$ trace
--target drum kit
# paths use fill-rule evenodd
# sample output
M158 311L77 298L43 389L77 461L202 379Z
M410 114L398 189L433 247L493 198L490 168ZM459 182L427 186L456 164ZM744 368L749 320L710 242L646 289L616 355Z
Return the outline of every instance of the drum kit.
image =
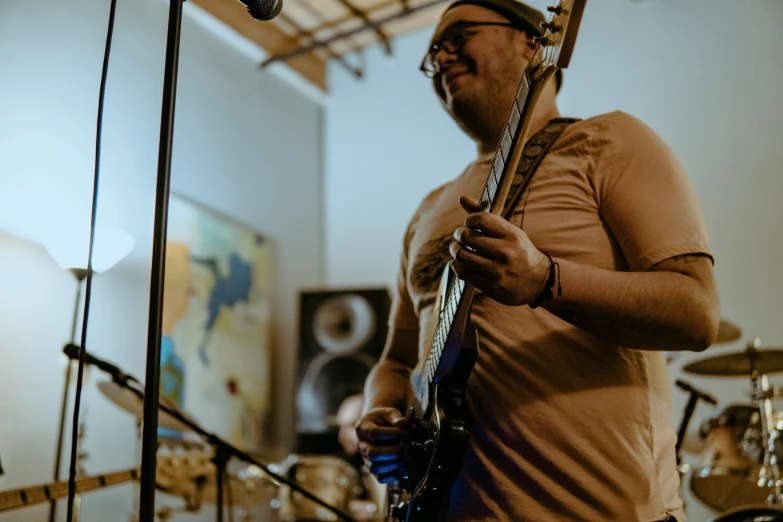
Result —
M239 509L239 520L246 522L308 522L341 520L333 512L310 500L286 484L278 481L256 465L239 465L230 472L223 486L228 506ZM292 454L281 462L268 465L269 470L294 482L329 505L349 514L355 522L379 522L381 518L381 498L362 499L364 488L359 471L342 458L325 455L300 455ZM217 505L216 471L212 453L199 444L184 447L179 439L163 439L157 458L156 483L161 493L185 500L185 506L177 511L197 513L203 504ZM165 522L174 510L164 508L157 513L160 522Z
M383 518L383 488L343 459L324 455L290 455L281 462L263 466L254 464L252 457L228 467L214 439L204 443L198 440L204 433L188 416L161 400L158 423L161 428L180 432L181 438L159 437L156 477L157 488L163 495L183 500L183 507L164 506L156 512L157 521L166 522L177 512L197 513L205 503L237 509L240 521L307 522L340 520L339 513L356 522L380 522ZM783 398L783 387L770 385L769 375L783 371L783 348L762 348L756 339L743 350L699 359L682 366L683 372L699 376L714 377L750 378L749 401L728 404L698 426L695 435L687 429L698 400L718 404L709 394L679 380L676 385L691 395L677 433L677 458L682 488L687 484L692 497L719 514L711 522L783 522L783 411L772 408L772 401ZM62 498L68 494L68 484L60 482L0 492L0 513ZM97 383L100 393L118 407L141 419L143 415L143 394L114 376L113 380ZM77 494L139 479L139 469L130 469L107 474L77 478ZM740 329L726 321L721 321L716 343L734 342L741 337ZM682 463L682 452L692 456L692 463Z
M230 508L237 508L241 522L309 522L342 520L335 512L309 499L290 485L295 485L334 508L350 515L354 522L381 522L383 499L373 494L378 491L364 486L360 472L342 458L325 455L300 455L292 454L281 462L267 465L268 473L256 465L233 461L234 466L227 467L223 486L223 502ZM182 438L160 437L157 458L156 485L161 493L184 500L184 506L178 509L164 507L156 512L159 522L165 522L176 512L198 513L203 504L219 505L217 476L216 451L206 444L186 438L192 431L193 420L186 418L187 422L177 418L181 414L174 408L175 415L167 412L173 406L167 405L159 411L159 427L182 432ZM98 384L100 392L116 405L142 419L143 403L139 396L126 390L114 381L106 381ZM368 499L361 496L368 491Z
M743 350L704 358L688 363L682 367L683 372L699 376L745 378L750 380L749 403L739 402L728 404L699 425L695 435L688 435L687 427L696 402L700 399L717 405L717 401L708 394L680 381L676 385L691 394L678 431L677 457L682 486L688 485L691 495L710 509L719 513L711 522L783 522L783 412L772 407L772 400L783 398L783 388L770 385L769 375L783 371L783 348L762 348L757 338ZM717 342L722 343L736 341L741 335L739 328L722 320ZM683 464L680 452L684 452L695 458L694 464Z
M346 520L350 522L381 522L384 502L374 481L347 461L336 456L318 455L290 455L281 462L265 465L200 428L192 419L161 398L158 419L158 427L179 432L173 437L158 436L155 481L161 503L166 503L172 497L185 502L180 507L164 506L155 512L157 522L167 522L177 513L198 513L205 504L213 504L219 513L227 506L231 522L236 518L244 522L309 522ZM123 373L124 378L101 382L97 386L100 393L115 405L136 417L139 440L143 413L143 391L137 380ZM68 494L68 482L56 482L0 492L0 513L65 498ZM77 477L75 489L78 498L87 492L140 479L140 469L133 468L106 474ZM138 522L137 513L131 513L130 522Z

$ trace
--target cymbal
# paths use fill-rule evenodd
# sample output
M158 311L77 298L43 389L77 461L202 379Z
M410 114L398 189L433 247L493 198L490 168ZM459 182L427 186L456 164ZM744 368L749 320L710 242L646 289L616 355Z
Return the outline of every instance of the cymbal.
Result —
M783 348L767 348L769 349L736 352L710 357L689 363L683 367L683 371L695 374L713 376L749 376L751 372L751 353L753 358L753 369L762 374L769 374L783 371Z
M143 400L130 390L119 385L113 381L104 381L97 384L101 393L113 403L123 409L133 414L138 418L143 418ZM159 408L158 417L158 425L160 427L177 431L183 431L188 432L192 429L163 410ZM167 403L165 399L161 398L160 402Z
M714 344L720 344L733 342L741 338L742 333L739 327L724 319L720 319L719 327Z

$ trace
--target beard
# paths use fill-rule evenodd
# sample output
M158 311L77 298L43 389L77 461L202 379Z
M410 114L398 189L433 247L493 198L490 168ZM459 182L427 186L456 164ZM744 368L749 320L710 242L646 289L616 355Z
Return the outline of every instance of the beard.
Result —
M464 86L452 95L446 86L442 100L444 107L461 129L475 141L487 143L499 140L512 103L515 97L521 73L516 75L507 69L503 69L491 74L484 74L482 78L472 75L470 84Z
M477 141L490 139L487 137L499 133L502 128L498 129L496 111L488 97L479 93L470 93L470 95L451 97L446 109L457 124L468 136Z

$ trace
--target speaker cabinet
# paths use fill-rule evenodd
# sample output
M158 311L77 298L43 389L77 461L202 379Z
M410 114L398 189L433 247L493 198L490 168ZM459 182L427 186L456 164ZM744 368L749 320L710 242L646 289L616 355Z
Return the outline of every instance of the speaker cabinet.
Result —
M337 431L336 413L342 402L350 396L361 392L369 372L379 358L386 340L388 328L387 324L390 308L390 296L386 288L301 292L300 297L300 331L297 406L297 430L300 435L315 434L331 434Z

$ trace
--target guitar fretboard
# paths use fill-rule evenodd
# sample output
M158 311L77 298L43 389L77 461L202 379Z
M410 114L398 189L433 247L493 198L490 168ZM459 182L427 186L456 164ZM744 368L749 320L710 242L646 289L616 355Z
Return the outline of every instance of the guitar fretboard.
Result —
M54 500L68 496L69 488L68 482L58 482L47 485L33 486L12 490L0 492L0 512L29 506ZM124 471L84 478L75 480L77 493L83 493L97 489L136 480L139 478L139 469L130 469Z
M499 205L503 205L506 201L498 201L498 196L507 194L508 184L506 177L513 174L506 171L506 166L519 130L520 123L529 99L530 91L530 82L527 69L520 83L513 103L508 116L488 175L479 200L480 207L486 211L496 211ZM437 328L430 347L425 366L425 378L417 392L422 396L426 387L432 382L436 382L435 377L445 349L456 316L462 301L466 284L461 280L455 277L449 286L441 312L439 316ZM504 191L500 190L505 187Z

